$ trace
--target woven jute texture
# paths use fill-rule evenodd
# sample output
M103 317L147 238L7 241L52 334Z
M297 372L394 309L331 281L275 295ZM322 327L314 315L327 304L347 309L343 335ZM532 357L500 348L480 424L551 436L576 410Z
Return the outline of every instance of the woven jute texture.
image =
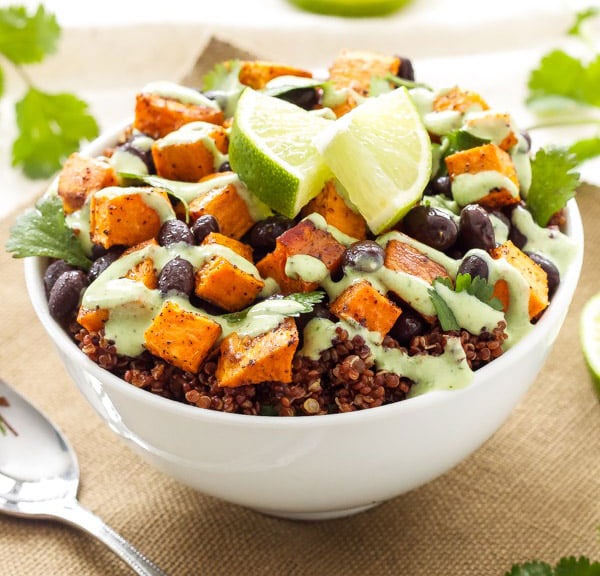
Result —
M600 523L600 408L581 354L578 337L578 322L583 303L600 288L600 189L585 187L578 196L586 231L586 248L583 274L569 314L547 363L533 387L502 428L481 449L445 476L368 512L347 519L318 523L301 523L275 519L198 494L152 469L123 445L98 418L69 379L26 296L21 263L0 250L0 375L39 407L66 433L78 454L81 470L80 500L172 575L267 575L502 576L512 563L540 557L551 563L564 554L584 554L600 559L597 528ZM85 535L57 523L0 517L0 576L118 575L131 573L111 553ZM0 246L4 246L12 219L0 223Z

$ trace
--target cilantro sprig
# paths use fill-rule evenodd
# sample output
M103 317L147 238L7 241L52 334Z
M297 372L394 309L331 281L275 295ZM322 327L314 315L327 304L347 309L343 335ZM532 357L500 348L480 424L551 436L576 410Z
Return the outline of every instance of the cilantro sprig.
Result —
M34 208L28 210L18 217L11 231L10 236L6 244L6 249L16 258L22 258L32 256L41 256L65 260L70 264L85 270L89 269L91 262L71 229L66 225L62 202L57 196L51 196L40 199Z
M274 313L289 317L296 317L302 314L310 313L313 309L315 305L321 302L325 296L324 292L318 291L303 293L294 293L272 302L279 302L283 300L291 300L300 304L301 308L294 311L286 311L276 310ZM249 307L240 311L223 315L222 317L231 323L239 323L246 319L250 311L257 306L263 306L264 301Z
M539 149L531 163L532 179L530 189L527 195L527 207L532 214L536 222L541 226L546 226L553 215L565 206L569 199L574 197L576 188L579 184L579 173L574 170L578 162L577 157L565 149L556 148L552 149Z
M487 280L479 276L471 277L471 274L458 274L453 287L452 282L449 278L443 277L437 277L434 281L429 291L430 296L443 330L459 330L460 327L452 311L437 290L436 285L441 284L456 292L466 292L480 301L496 310L502 310L503 306L499 299L493 296L494 288Z
M41 4L34 13L29 14L24 6L11 6L0 9L0 54L12 64L27 88L25 96L15 104L17 125L19 132L12 149L12 165L21 167L26 176L32 178L45 178L58 170L67 156L78 148L81 141L92 139L98 135L98 125L90 113L86 103L70 93L46 93L35 86L25 71L23 65L42 61L44 57L56 51L60 35L60 28L54 15L47 12ZM0 97L3 91L3 72L0 68Z
M548 563L536 561L529 562L519 565L514 565L510 571L506 572L505 576L600 576L600 563L596 562L592 562L587 558L582 556L578 558L572 556L561 558L553 569Z

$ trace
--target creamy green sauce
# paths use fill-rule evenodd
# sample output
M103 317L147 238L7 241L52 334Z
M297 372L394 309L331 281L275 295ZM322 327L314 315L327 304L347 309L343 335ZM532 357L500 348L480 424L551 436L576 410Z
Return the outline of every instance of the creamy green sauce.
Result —
M300 353L313 359L318 359L320 352L331 346L331 340L336 336L336 327L341 327L347 331L351 338L358 334L364 338L371 350L377 369L391 371L413 380L415 384L411 390L410 397L436 390L449 390L462 388L468 386L473 374L468 365L465 354L459 339L454 337L448 338L443 354L439 356L417 355L412 357L400 350L384 348L381 344L381 336L343 321L334 323L327 319L314 318L307 325L304 331L304 346Z
M235 173L223 173L215 177L201 182L186 182L171 180L156 176L152 176L150 181L153 186L166 188L188 203L195 199L205 195L216 189L222 188L232 184L235 187L238 194L244 201L253 220L257 221L265 219L273 214L269 207L252 194Z
M337 118L333 110L327 107L322 108L308 111L311 115L319 117L328 120L336 120Z
M134 187L125 187L111 186L98 191L93 194L97 198L114 198L125 195L138 195L148 207L152 208L158 215L162 223L168 220L176 219L175 213L169 200L152 188Z
M463 119L463 112L452 110L445 110L443 111L426 113L422 120L429 133L437 135L443 135L461 128Z
M340 243L345 246L348 246L358 240L343 233L335 227L328 224L324 217L317 213L313 213L302 220L311 221L316 228L328 232Z
M109 160L110 163L116 172L120 172L133 173L143 175L148 175L148 170L146 164L138 155L124 149L116 148Z
M489 110L487 111L470 112L466 114L463 129L470 134L478 138L489 140L496 145L500 145L506 137L513 133L517 133L509 117L508 122L505 115L499 115Z
M210 152L213 158L213 167L215 171L228 159L228 154L224 154L220 152L210 134L216 130L216 125L199 121L186 124L177 130L170 133L163 138L156 141L156 146L160 148L191 143L202 142L203 146Z
M429 206L445 212L447 214L458 224L459 220L460 208L457 203L457 202L449 198L443 194L438 194L440 195L424 196L422 201L423 205Z
M265 278L267 279L263 279L265 285L259 294L259 298L268 298L268 297L281 292L280 287L276 280L270 277Z
M207 108L220 109L217 103L203 95L202 93L192 88L186 87L172 82L164 81L150 82L142 89L142 93L146 93L155 94L164 98L173 99L185 104L191 104Z
M507 224L502 220L493 214L489 213L488 212L488 216L492 224L494 232L494 236L496 244L503 244L508 239L509 233L509 228Z
M438 293L446 303L454 315L458 325L473 334L479 334L485 331L491 331L497 326L499 322L505 320L503 312L494 309L466 291L456 292L438 281L435 286Z
M541 227L535 223L530 212L519 206L513 210L511 219L513 224L520 232L526 236L527 240L523 250L529 252L535 252L546 257L556 265L562 278L566 273L568 267L580 249L578 245L567 236L559 231Z
M477 202L486 196L494 189L506 189L515 198L519 197L519 188L511 179L496 171L492 170L488 170L475 173L465 173L456 175L452 182L452 193L454 198L459 205L463 206Z
M90 233L90 211L91 195L90 195L81 209L65 216L65 222L67 226L76 232L77 239L88 256L91 255L92 249L92 243Z
M357 105L361 104L367 99L351 88L348 87L337 89L329 85L324 91L321 101L322 106L328 108L334 108L346 102L348 96L352 96Z
M329 272L324 263L320 260L309 255L301 254L297 254L287 258L285 266L285 273L289 278L296 279L311 283L316 282L320 283L328 276Z
M427 114L433 112L433 103L436 97L436 93L423 87L418 87L407 90L421 117L423 117Z

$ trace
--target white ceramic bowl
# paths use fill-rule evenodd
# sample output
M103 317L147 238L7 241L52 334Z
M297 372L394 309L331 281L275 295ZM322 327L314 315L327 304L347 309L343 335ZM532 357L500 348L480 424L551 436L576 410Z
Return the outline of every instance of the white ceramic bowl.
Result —
M29 294L37 315L53 341L67 370L85 397L112 429L151 464L180 481L206 494L277 516L299 519L325 519L353 514L417 487L446 472L483 444L500 426L536 377L562 325L578 281L582 262L583 234L581 219L575 201L568 205L568 233L582 248L540 322L519 344L498 359L476 372L472 384L463 390L434 392L398 403L364 411L315 417L287 418L238 415L205 410L163 398L132 386L89 360L49 314L43 284L46 259L31 258L25 261L25 273ZM120 129L93 142L85 152L98 155L115 142Z

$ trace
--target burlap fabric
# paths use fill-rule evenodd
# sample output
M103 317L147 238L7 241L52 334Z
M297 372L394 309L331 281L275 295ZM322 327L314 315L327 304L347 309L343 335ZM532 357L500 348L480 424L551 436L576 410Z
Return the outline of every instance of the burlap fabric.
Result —
M534 386L506 423L486 445L451 472L429 484L359 516L321 523L299 523L275 519L198 494L152 469L127 449L91 410L68 377L26 296L21 262L12 260L0 249L0 376L40 407L64 430L78 454L82 474L80 500L173 575L263 575L500 576L515 562L540 557L552 563L564 554L584 554L600 559L597 528L600 523L600 408L581 354L578 336L579 317L583 303L600 288L600 256L595 252L600 242L600 188L583 188L578 196L586 231L586 252L582 277L571 310L550 357ZM130 573L113 555L88 537L58 523L20 520L0 516L0 575L117 575ZM0 223L0 246L4 246L12 218Z

